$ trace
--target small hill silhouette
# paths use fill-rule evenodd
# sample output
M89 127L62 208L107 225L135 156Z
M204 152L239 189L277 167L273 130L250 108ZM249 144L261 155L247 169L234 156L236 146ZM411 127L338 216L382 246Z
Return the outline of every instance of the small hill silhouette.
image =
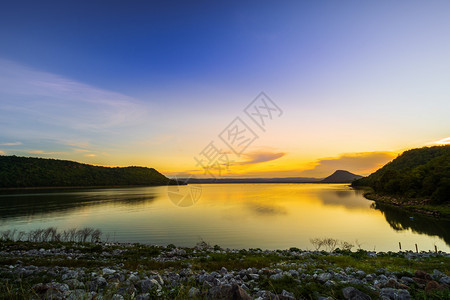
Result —
M326 183L349 183L356 179L362 178L364 176L357 175L345 170L336 170L333 174L321 180L321 182Z

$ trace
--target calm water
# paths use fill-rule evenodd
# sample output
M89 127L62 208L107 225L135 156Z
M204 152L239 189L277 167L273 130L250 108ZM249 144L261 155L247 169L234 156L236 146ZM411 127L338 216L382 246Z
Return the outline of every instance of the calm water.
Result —
M37 191L26 191L0 194L0 230L12 229L25 230L55 226L61 229L87 226L101 229L108 240L150 243L164 245L172 243L178 246L192 246L201 240L224 247L240 248L283 249L293 247L312 249L309 238L331 237L354 243L357 239L364 249L381 251L398 250L398 242L402 243L402 249L413 249L416 242L421 250L434 250L434 244L441 250L450 252L450 223L382 207L364 198L361 193L341 184L206 184L201 186L201 197L195 205L187 207L176 207L168 195L168 187L154 187Z

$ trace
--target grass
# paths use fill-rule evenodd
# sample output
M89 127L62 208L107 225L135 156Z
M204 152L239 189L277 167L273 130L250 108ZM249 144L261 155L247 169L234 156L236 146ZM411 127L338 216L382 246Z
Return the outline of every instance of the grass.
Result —
M302 268L302 273L312 275L319 269L338 272L349 267L355 270L362 270L368 274L379 273L379 268L389 271L399 276L412 276L417 269L430 273L437 269L446 274L450 274L450 258L438 255L417 259L410 259L403 253L378 253L376 257L371 256L369 252L360 249L356 251L334 249L334 253L324 252L304 252L296 248L266 252L259 249L240 250L235 252L224 251L217 245L213 247L203 242L195 248L178 248L173 245L165 247L137 244L115 244L50 240L46 242L14 240L0 240L0 251L7 251L6 255L0 255L0 267L5 268L18 264L51 267L84 268L85 274L96 272L106 267L147 274L151 271L162 272L177 272L188 267L197 272L204 270L208 272L217 271L224 267L228 270L238 271L243 269L252 268L262 269L266 268L287 270ZM271 280L269 276L261 276L257 281L259 287L277 294L285 290L293 293L298 298L314 299L319 295L339 299L343 297L341 290L345 286L337 283L333 286L327 286L315 280L298 282L299 280L288 275L279 280ZM50 275L45 272L36 273L31 277L23 277L18 281L9 274L0 272L0 299L28 299L34 296L31 288L35 283L57 281L61 282L60 278ZM175 287L166 286L163 290L163 299L187 299L190 287L196 287L202 292L208 291L199 283L192 280ZM416 286L412 286L410 292L413 299L450 299L449 290L430 293L426 293ZM66 254L54 255L26 255L20 251L59 249L74 253L70 259ZM351 285L376 299L377 295L366 286ZM324 248L330 247L334 248L344 243L330 239L325 239ZM173 251L185 250L186 254L170 259L161 259L172 257ZM107 293L114 293L114 289L109 289ZM18 254L10 253L18 250ZM317 244L319 239L313 239ZM85 277L79 280L89 280ZM265 275L270 275L268 270ZM155 293L154 298L158 298Z
M311 254L303 256L297 255L291 255L289 251L269 252L271 253L249 251L234 253L229 252L219 253L207 250L194 254L191 249L185 248L188 258L178 261L159 262L152 259L163 253L163 247L136 244L124 248L116 245L105 245L88 243L84 244L65 242L49 242L45 243L1 241L0 250L21 250L25 251L35 249L59 249L63 248L83 252L78 259L70 259L63 255L57 255L33 257L0 257L0 265L8 265L13 264L20 260L25 264L29 263L38 266L63 266L67 267L76 266L84 267L97 266L105 266L122 262L124 266L134 269L139 265L153 269L175 268L182 267L188 263L192 265L193 270L217 271L224 267L230 270L245 269L251 267L259 268L270 267L280 262L293 263L309 263L313 261L316 265L323 265L329 267L330 263L337 267L351 267L360 269L366 272L374 272L381 267L390 271L409 270L413 271L419 269L430 272L437 268L446 273L450 273L450 258L441 256L425 258L418 260L411 260L398 253L379 253L377 257L370 257L365 250L359 250L355 252L335 250L343 256ZM101 254L105 251L109 253L120 248L124 252L107 258Z

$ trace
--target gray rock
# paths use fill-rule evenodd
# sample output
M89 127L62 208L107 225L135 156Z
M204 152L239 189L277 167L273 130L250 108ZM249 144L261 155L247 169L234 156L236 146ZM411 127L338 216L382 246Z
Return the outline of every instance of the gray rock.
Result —
M338 281L347 281L348 279L348 277L344 275L337 273L334 275L334 279Z
M135 283L136 283L140 280L139 276L135 275L136 274L131 274L128 279L130 282Z
M209 290L207 296L208 299L221 299L226 300L224 299L245 300L250 300L252 299L243 288L236 284L232 284L234 285L226 285L214 287Z
M103 297L102 297L95 292L92 292L92 291L88 293L88 298L86 299L90 300L94 300L92 299L99 300L103 299Z
M88 295L86 291L82 289L74 289L76 290L72 290L67 298L67 300L72 300L87 299L88 297Z
M366 273L364 271L360 270L359 270L355 273L357 277L362 278L366 276Z
M261 290L263 291L258 291L256 294L257 298L255 299L270 300L279 300L279 296L269 291Z
M410 300L411 298L409 291L404 289L399 289L397 294L398 298L396 299L401 300Z
M366 280L370 282L374 281L376 277L372 274L367 274L365 278Z
M317 276L317 280L318 280L323 283L324 283L329 280L333 278L332 274L328 273L322 273Z
M253 280L258 280L260 276L257 274L249 274L248 276Z
M444 276L446 277L442 277L440 280L441 283L445 284L450 285L450 276Z
M103 274L106 275L107 275L113 274L117 271L109 268L103 268L102 271Z
M107 284L107 282L105 278L101 276L99 277L98 277L96 281L99 288L102 288L106 286Z
M180 281L180 275L176 273L172 272L167 276L167 278L170 282L171 280L171 284L172 283Z
M397 290L393 288L382 288L380 292L380 297L388 299L397 299L397 294L398 296Z
M200 296L200 290L194 287L191 287L190 291L189 289L188 297L191 298L196 298Z
M371 297L364 293L353 287L347 287L342 289L342 292L345 299L354 300L371 300Z
M152 290L157 289L155 290L160 291L162 288L160 284L154 279L150 279L146 280L142 280L140 286L141 284L141 289L144 293L149 291Z
M380 296L382 299L401 300L409 300L412 298L411 297L408 290L401 289L387 288L383 288L382 290L381 288Z
M141 293L143 294L139 294L136 298L136 300L150 300L150 294L148 293Z
M198 281L201 283L206 282L204 281L211 282L214 280L214 275L206 273L204 274L203 274L198 277Z
M382 279L382 281L386 281L389 279L383 274L382 274L378 276L378 278L381 282Z
M226 299L230 298L231 291L232 287L231 285L224 285L220 286L216 286L209 289L207 295L207 299Z
M79 281L76 279L69 279L64 282L69 286L70 289L81 289L85 287L84 283Z
M114 300L124 300L124 297L122 295L118 294L114 294L111 299Z
M136 289L133 284L129 286L120 287L117 291L117 294L119 294L123 296L126 296L127 298L131 297L132 298L134 297L136 292Z
M282 273L276 273L278 274L274 274L269 277L271 280L278 280L282 279L283 275Z
M175 253L180 256L184 256L186 255L186 251L183 249L176 249Z
M70 270L68 271L64 274L63 274L61 278L62 278L63 281L67 279L74 279L78 278L79 273L73 270Z
M295 300L295 298L294 294L285 290L283 290L279 298L285 300Z
M364 283L360 280L355 278L351 278L349 281L350 284L357 285L361 285Z
M444 273L436 269L435 270L434 268L433 273L432 275L433 279L437 280L447 275L444 274Z
M65 299L65 298L64 294L60 291L56 289L50 288L49 288L45 294L44 297L44 299L53 300L61 300Z
M403 276L400 280L408 284L410 284L414 283L414 281L411 277Z
M332 287L336 285L336 284L333 280L329 280L325 282L325 286L330 287Z

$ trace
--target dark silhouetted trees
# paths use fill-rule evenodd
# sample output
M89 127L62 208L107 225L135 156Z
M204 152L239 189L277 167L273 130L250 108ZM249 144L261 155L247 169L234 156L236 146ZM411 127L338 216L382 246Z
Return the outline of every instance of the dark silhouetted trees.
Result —
M432 200L432 203L439 204L450 203L450 145L445 146L425 147L406 151L391 162L387 164L369 176L356 180L351 184L354 186L369 186L373 188L376 193L382 194L395 195L410 198L428 198Z
M165 185L171 182L168 178L152 168L138 167L106 167L96 166L69 161L52 159L31 158L12 156L0 156L0 188L19 187L55 187L78 186L114 186L137 185Z

